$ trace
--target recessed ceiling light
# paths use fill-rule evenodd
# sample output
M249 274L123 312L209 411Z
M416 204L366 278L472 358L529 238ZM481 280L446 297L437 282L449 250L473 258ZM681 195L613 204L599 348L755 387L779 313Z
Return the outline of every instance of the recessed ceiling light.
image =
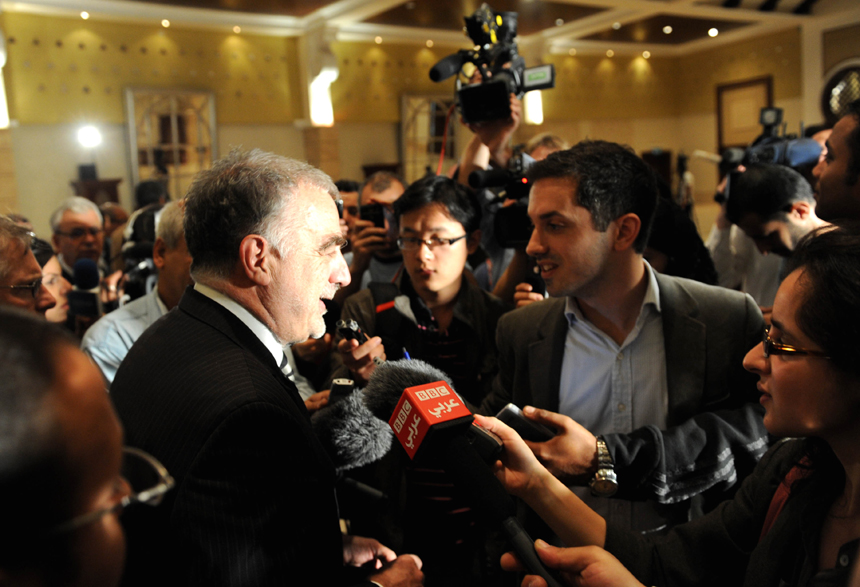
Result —
M85 20L89 19L90 16L88 12L84 11L83 10L80 14L81 18Z
M718 29L716 28L711 28L710 30L709 28L708 35L711 37L716 37L719 33Z
M429 39L425 42L427 48L431 48L435 45L434 44L433 40L429 40Z
M672 27L667 25L663 27L663 33L668 35L672 33L673 29Z
M570 48L568 52L570 56L575 56L577 52L578 51L574 48Z
M170 25L170 24L169 20L165 19L164 18L161 22L161 24L164 28L168 28Z
M556 26L561 26L564 24L564 20L560 18L557 18L555 22Z
M381 44L382 42L382 37L380 36L376 36L375 39L374 38L376 44Z
M237 25L238 26L234 26L233 29L232 29L235 34L240 34L241 32L241 27Z
M615 30L619 30L621 27L621 23L619 22L615 22L612 24L612 28Z
M649 59L651 55L651 53L650 52L646 50L647 51L643 51L642 55L644 59Z
M614 55L615 54L613 50L612 51L611 49L606 51L606 55L608 58L612 58Z

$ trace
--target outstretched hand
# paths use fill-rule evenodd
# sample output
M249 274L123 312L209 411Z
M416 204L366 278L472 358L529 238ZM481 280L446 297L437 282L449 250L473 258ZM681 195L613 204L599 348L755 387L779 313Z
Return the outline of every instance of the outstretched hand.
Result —
M581 425L567 416L527 405L523 410L524 415L531 420L548 426L558 431L556 436L545 442L525 442L540 462L554 475L561 480L584 484L592 477L597 468L597 460L596 437Z
M589 546L573 548L560 548L552 546L541 540L537 540L535 544L536 552L546 567L560 571L562 578L567 584L579 587L644 587L611 553L597 546ZM507 571L523 571L524 567L513 553L506 553L501 560L501 567ZM545 580L539 576L527 575L523 578L522 587L547 587Z
M511 428L496 418L482 416L475 414L475 420L483 428L495 434L502 440L504 448L501 454L501 459L494 464L494 472L496 476L508 492L518 497L524 498L529 493L536 490L541 481L542 477L551 474L538 461L524 440Z

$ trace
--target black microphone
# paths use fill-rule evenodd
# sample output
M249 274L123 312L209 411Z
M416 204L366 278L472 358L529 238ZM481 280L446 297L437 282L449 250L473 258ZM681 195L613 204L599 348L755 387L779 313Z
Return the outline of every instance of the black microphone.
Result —
M449 394L450 380L443 372L418 360L387 361L375 369L364 391L366 405L377 418L390 420L398 438L409 454L432 452L452 478L456 486L465 492L474 508L485 520L498 526L503 531L520 560L531 574L542 576L550 587L561 587L561 583L543 565L534 548L534 543L515 516L515 504L468 439L468 430L473 426L463 426L464 412L472 419L471 413ZM439 429L434 432L433 416L441 421ZM450 415L459 417L446 421L445 409ZM406 437L414 445L408 448L404 441ZM418 387L421 391L407 389Z
M393 434L387 423L375 417L371 411L363 404L361 391L356 391L328 405L315 412L311 418L312 427L338 472L360 467L380 459L391 449Z
M73 265L74 285L72 290L68 293L69 313L73 315L92 318L101 318L103 311L100 295L100 275L96 262L90 259L80 259Z
M435 82L440 82L456 74L462 69L464 62L464 57L462 52L457 52L442 59L432 67L429 73L430 79Z

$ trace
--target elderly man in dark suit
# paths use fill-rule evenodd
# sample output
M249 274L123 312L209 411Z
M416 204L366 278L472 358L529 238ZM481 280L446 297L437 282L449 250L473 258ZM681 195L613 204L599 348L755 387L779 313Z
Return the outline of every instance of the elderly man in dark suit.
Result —
M526 251L535 259L552 299L537 302L502 317L497 330L500 371L492 391L481 406L482 413L494 413L509 402L541 409L525 409L528 417L561 430L553 440L530 444L535 452L556 475L584 487L576 489L602 516L645 532L683 521L707 505L702 498L688 499L709 490L717 500L753 467L768 445L761 418L754 379L741 367L744 354L761 339L764 324L759 309L748 295L656 273L642 257L657 199L656 181L646 163L625 147L601 141L586 141L535 164L528 172L533 183L528 210L535 227Z
M187 196L185 231L196 286L188 289L177 307L147 330L130 351L115 377L111 396L126 429L128 443L145 449L164 462L176 479L176 490L149 518L126 517L130 556L124 583L155 585L342 585L353 580L348 567L366 566L371 574L363 579L388 587L421 584L420 560L410 555L398 556L374 540L341 535L334 492L335 470L311 429L307 412L294 384L284 372L284 346L324 334L324 299L330 299L338 287L350 279L340 248L344 244L336 207L337 190L327 175L306 164L258 151L235 152L198 175Z

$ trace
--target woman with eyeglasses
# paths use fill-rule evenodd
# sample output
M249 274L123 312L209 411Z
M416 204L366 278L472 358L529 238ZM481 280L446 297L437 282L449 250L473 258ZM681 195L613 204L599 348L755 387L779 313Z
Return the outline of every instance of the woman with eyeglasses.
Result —
M744 359L744 368L760 376L758 387L765 410L764 425L773 436L785 438L772 447L734 497L703 518L678 526L664 536L648 538L610 527L546 471L514 431L494 419L482 418L480 423L503 438L506 456L496 465L497 475L510 492L524 499L568 545L592 547L558 549L538 542L537 552L549 567L558 569L570 584L593 586L673 585L824 586L846 585L860 542L860 302L860 231L854 227L819 230L804 238L787 262L787 275L777 292L770 329ZM544 586L543 579L528 576L522 585ZM502 564L511 570L518 565L511 555L506 555Z
M42 283L52 295L56 302L55 306L46 311L45 316L49 322L60 323L66 323L68 316L68 292L72 290L72 285L62 276L62 269L58 258L50 244L41 239L35 238L31 246L37 261L42 268Z

